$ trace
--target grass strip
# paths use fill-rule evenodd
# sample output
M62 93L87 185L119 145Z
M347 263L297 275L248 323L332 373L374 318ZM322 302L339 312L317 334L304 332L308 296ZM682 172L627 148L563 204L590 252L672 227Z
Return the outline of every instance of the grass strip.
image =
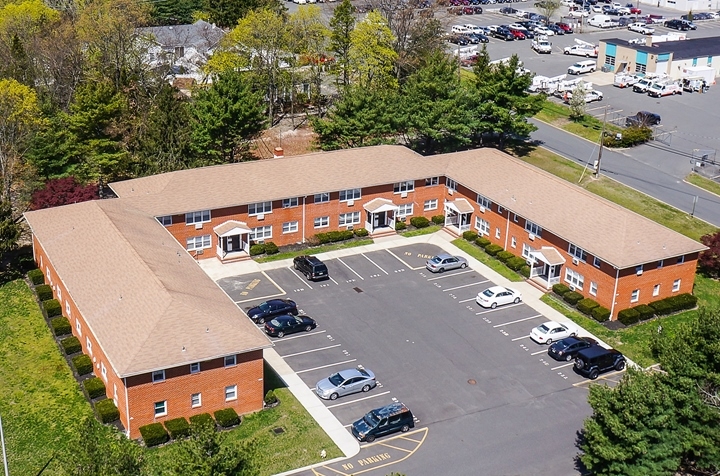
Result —
M546 100L541 111L536 114L535 118L539 120L596 143L599 142L602 129L602 120L587 114L580 119L571 119L571 109L567 106L552 101ZM622 129L608 122L605 126L605 131L610 133L621 132Z
M424 228L420 228L404 232L401 233L401 236L407 237L411 237L425 235L434 233L438 231L442 228L440 225L431 225Z
M519 282L524 281L524 278L515 272L506 267L503 263L487 254L477 246L462 238L458 238L451 243L460 249L509 280L513 282Z
M354 240L325 245L294 251L283 252L272 255L263 256L255 259L258 263L264 263L293 258L297 256L311 254L318 254L331 251L356 247L372 244L374 240L370 239L361 239L359 240Z
M720 183L714 181L701 176L700 174L692 173L687 176L685 180L690 183L707 191L715 194L720 196Z

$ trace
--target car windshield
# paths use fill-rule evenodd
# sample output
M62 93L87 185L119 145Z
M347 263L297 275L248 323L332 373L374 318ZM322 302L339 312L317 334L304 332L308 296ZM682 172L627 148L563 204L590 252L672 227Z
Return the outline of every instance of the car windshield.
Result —
M486 289L482 294L487 297L492 297L496 294L490 289Z
M442 260L443 259L439 256L434 256L431 260L431 262L436 263L440 263Z
M359 371L362 375L366 377L370 377L370 375L367 371L363 369L359 369Z
M372 427L374 427L379 423L380 419L380 418L371 411L366 414L363 418L368 425Z
M537 328L538 332L545 334L549 332L549 328L544 324L538 327Z
M265 311L269 310L270 308L269 303L267 302L262 302L258 307L260 310Z
M339 373L332 374L328 379L334 386L338 386L344 381L342 377L341 377Z

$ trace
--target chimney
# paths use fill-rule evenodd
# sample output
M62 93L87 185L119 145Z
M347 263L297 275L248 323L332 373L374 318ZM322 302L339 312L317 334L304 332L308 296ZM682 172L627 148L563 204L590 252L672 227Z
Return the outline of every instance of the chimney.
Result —
M273 158L283 158L284 156L284 151L282 147L275 147L274 150L274 154Z

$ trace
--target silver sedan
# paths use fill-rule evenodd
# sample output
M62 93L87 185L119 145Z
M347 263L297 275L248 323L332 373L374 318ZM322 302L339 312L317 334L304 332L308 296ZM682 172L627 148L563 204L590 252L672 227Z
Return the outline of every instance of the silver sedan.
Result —
M320 381L316 384L315 391L320 398L334 400L341 396L361 392L366 392L375 387L377 384L374 373L369 370L361 368L340 371Z
M462 268L466 268L468 264L466 259L460 256L454 256L447 253L442 253L426 261L426 268L433 273L438 272L442 273L447 270Z

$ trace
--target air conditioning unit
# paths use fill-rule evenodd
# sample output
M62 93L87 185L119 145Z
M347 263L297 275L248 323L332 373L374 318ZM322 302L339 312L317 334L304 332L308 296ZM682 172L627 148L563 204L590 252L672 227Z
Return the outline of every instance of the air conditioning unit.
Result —
M196 255L200 255L204 254L204 249L200 249L196 250Z
M407 217L403 216L402 217L398 217L397 220L398 221L402 222L406 222Z
M573 258L572 260L572 264L575 265L579 265L579 260L577 258Z
M203 227L203 223L196 223L195 225L195 229L197 230L201 230Z
M575 291L576 288L574 287L576 286L570 285L569 287L570 291Z
M353 228L353 225L347 225L346 230L353 230L354 226Z
M353 200L349 200L347 203L347 204L349 207L354 206L355 201Z
M485 213L486 209L484 206L480 206L480 211L481 213Z
M454 193L454 190L449 188L448 190L448 194L451 195L455 194Z
M407 198L408 194L407 192L402 192L401 194L401 198Z
M261 221L264 220L265 216L264 214L260 214L258 215L257 216L257 220Z
M531 233L528 236L529 240L534 241L535 239L535 235Z
M643 270L641 269L637 271L636 274L637 276L641 276L643 274Z

